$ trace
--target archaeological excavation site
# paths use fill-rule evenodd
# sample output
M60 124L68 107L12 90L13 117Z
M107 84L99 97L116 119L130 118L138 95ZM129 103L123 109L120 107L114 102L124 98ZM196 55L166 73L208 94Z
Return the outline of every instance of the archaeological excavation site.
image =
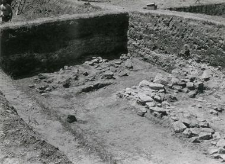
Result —
M217 0L100 0L11 0L10 3L13 13L12 21L0 23L0 164L220 164L225 163L225 0Z

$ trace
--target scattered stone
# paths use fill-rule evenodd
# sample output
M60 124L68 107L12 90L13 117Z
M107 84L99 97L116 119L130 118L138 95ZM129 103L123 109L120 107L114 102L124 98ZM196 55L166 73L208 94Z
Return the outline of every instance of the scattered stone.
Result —
M223 148L219 148L218 151L219 154L225 154L225 149Z
M219 147L225 148L225 139L221 139L217 142L216 146Z
M199 135L199 140L208 140L212 139L212 134L208 132L200 132Z
M146 95L146 94L139 92L138 95L139 98L141 103L152 102L153 100L151 97Z
M151 102L147 102L146 104L148 108L155 107L156 105L157 104L153 101Z
M205 81L206 81L210 80L211 76L210 73L211 75L211 71L207 70L205 70L202 75L201 78L202 79Z
M124 71L126 70L122 71L119 73L119 76L123 77L124 76L128 76L128 71Z
M225 159L225 154L219 154L219 156L222 160L224 163Z
M152 107L148 109L152 110L151 111L160 113L165 114L167 113L167 110L163 108L157 107Z
M38 78L42 80L42 79L46 79L47 77L46 76L42 74L38 74Z
M188 93L188 95L190 98L195 98L197 94L197 91L195 90L191 91Z
M150 83L149 87L154 90L159 90L164 89L164 85L156 83Z
M211 134L215 132L212 128L201 128L201 132L204 132L211 133Z
M76 117L73 115L68 115L67 117L67 121L68 123L72 123L77 121Z
M156 83L166 85L168 84L168 78L167 77L162 75L163 74L158 73L157 74L154 79L153 82Z
M171 81L172 85L177 85L178 84L180 80L178 78L174 77L172 77Z
M29 88L34 88L36 86L34 85L29 85Z
M174 122L173 125L173 126L175 133L179 133L184 131L187 127L180 121L176 121L178 122Z
M176 90L180 92L182 92L183 87L179 85L174 85L173 84L172 89Z
M208 128L209 127L209 123L205 121L201 121L200 123L199 121L199 126L204 128Z
M66 79L66 80L62 82L63 87L65 88L69 88L71 84L71 79L70 78Z
M149 88L155 90L159 90L164 89L164 85L156 83L153 83L146 80L144 80L139 83L139 88L145 87L143 88Z
M187 88L191 90L194 90L195 88L194 83L192 82L187 82L186 85Z
M184 135L189 138L191 137L192 133L190 129L185 129L183 132Z
M160 102L162 101L161 97L159 95L155 95L153 98L155 101Z
M145 113L147 113L147 112L146 108L143 107L138 109L137 114L138 115L142 117L144 117Z
M165 100L167 100L169 102L174 102L178 100L176 96L170 94L166 94L165 96Z
M162 113L156 112L154 112L152 113L154 117L161 118L162 118Z
M213 138L216 139L221 139L221 136L219 132L215 132L213 135Z
M218 148L212 148L208 150L208 153L211 155L218 153Z
M200 143L200 141L198 137L192 137L190 140L190 142L195 143Z
M110 71L106 71L101 78L104 79L114 79L114 73Z
M210 112L210 114L217 115L218 115L218 112L215 110L211 109Z
M125 61L125 67L129 69L133 69L133 65L131 60L129 59Z
M190 130L193 136L198 136L200 132L200 128L190 128Z

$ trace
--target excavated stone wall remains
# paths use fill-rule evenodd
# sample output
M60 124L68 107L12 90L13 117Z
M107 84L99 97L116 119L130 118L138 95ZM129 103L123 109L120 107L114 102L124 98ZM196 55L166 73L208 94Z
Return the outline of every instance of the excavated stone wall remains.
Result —
M98 56L104 56L109 57L122 54L127 52L127 40L128 18L128 14L121 12L106 12L108 13L100 12L102 13L77 15L68 15L57 18L49 18L28 22L30 23L18 23L13 25L7 24L1 27L1 47L0 64L3 70L9 74L16 77L16 76L27 75L36 72L44 72L53 71L65 65L69 65L78 62L78 57L91 56L95 55Z
M129 37L129 42L128 44L130 53L137 54L143 56L148 55L148 53L150 57L151 51L157 51L161 53L170 54L177 54L185 57L198 58L199 61L204 62L210 63L212 65L216 65L225 66L225 26L223 17L220 21L213 20L214 17L211 16L206 18L204 17L198 17L193 14L184 14L180 12L158 11L144 11L142 12L134 12L130 14Z

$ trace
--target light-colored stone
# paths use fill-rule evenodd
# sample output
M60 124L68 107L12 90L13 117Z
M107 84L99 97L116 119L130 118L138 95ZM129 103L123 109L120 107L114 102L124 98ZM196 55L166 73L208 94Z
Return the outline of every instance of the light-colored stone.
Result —
M201 128L201 132L203 132L214 133L216 131L214 129L210 128Z
M219 147L225 148L225 139L221 139L217 142L216 146Z
M146 114L144 113L148 113L147 112L146 108L142 107L143 108L139 108L137 112L137 116L138 115L142 117Z
M174 122L173 125L174 130L176 133L180 133L184 131L187 127L180 121L176 121L178 122Z
M205 70L202 75L201 78L201 79L206 80L204 81L210 80L211 76L211 71L209 70Z
M147 107L152 108L150 107L155 107L156 105L157 104L153 101L154 102L148 102L146 103Z
M210 140L212 138L212 134L208 132L200 132L199 135L199 140Z
M140 92L139 91L138 96L140 100L140 102L146 103L147 102L152 102L153 100L151 97L146 95L146 94Z
M218 148L210 148L208 151L209 154L212 155L218 153Z
M157 75L155 77L153 82L155 83L164 84L162 85L167 85L168 83L168 77L167 76L160 74L162 73L157 73Z

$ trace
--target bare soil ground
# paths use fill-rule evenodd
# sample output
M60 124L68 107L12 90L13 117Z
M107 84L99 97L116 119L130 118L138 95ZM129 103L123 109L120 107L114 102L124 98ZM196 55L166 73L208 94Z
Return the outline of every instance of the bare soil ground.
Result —
M33 20L38 18L53 17L59 16L67 14L71 15L72 14L91 13L99 11L101 11L101 8L86 4L79 4L75 5L69 2L66 2L62 0L27 0L25 4L21 4L18 11L18 4L16 0L12 1L13 12L14 14L12 22L21 21L26 21ZM16 14L19 10L18 15L16 15Z
M220 163L221 159L217 160L211 158L208 152L214 145L219 139L212 137L200 141L200 143L192 143L192 139L181 133L174 133L172 115L160 116L155 116L148 110L144 117L139 116L142 106L126 99L122 99L118 97L118 91L138 85L140 81L145 79L151 81L159 73L166 77L177 76L181 79L187 77L191 74L197 77L203 73L203 68L208 70L217 71L213 78L210 73L210 80L204 83L208 89L194 98L189 98L188 93L178 88L166 91L177 96L178 101L171 102L168 109L180 119L180 113L194 115L207 121L210 125L210 129L220 133L222 139L223 138L224 130L223 126L224 122L223 113L217 112L214 107L218 107L224 104L223 100L223 73L215 69L191 60L187 60L177 59L175 69L170 73L162 71L162 69L146 62L141 58L125 57L125 59L117 59L109 61L96 58L84 64L70 67L66 66L57 72L42 74L31 78L27 78L16 81L17 85L30 97L33 97L44 108L55 114L60 119L70 132L76 135L83 134L80 139L85 141L91 151L96 153L103 159L110 159L111 162L122 163L147 163L184 164L188 163L193 164L199 164L204 163L213 164ZM68 118L69 114L77 117L78 122L69 123ZM31 115L31 119L38 120L35 115ZM25 118L29 116L25 113L23 113ZM215 113L211 113L212 108ZM60 134L53 134L56 136Z
M16 108L9 107L6 100L0 95L0 103L4 108L0 107L1 117L0 127L1 131L1 154L0 159L2 163L70 163L87 164L98 163L171 164L214 164L221 163L224 159L224 136L225 132L224 97L224 72L218 68L211 67L193 60L170 56L165 60L165 55L152 52L151 56L155 55L165 62L171 61L172 70L151 64L151 60L146 57L137 57L133 54L129 55L124 55L120 58L108 61L101 58L88 59L85 63L74 66L66 66L60 70L53 73L45 73L32 77L16 80L12 80L2 72L0 72L0 89L5 95L10 104ZM165 77L168 84L163 84L164 90L154 92L154 108L150 107L145 103L140 103L139 84L143 79L152 83L157 75L162 75L161 83ZM133 10L141 9L148 3L154 1L126 1L117 0L110 2L98 3L102 5L109 5L118 6ZM174 1L167 2L156 1L160 8L191 4L195 1ZM202 93L196 92L191 95L192 91L197 89L195 83L202 81L205 89ZM171 84L173 77L177 78L179 84ZM170 95L178 101L170 101L165 97ZM197 123L187 122L188 117L194 118ZM206 80L201 76L207 71ZM199 132L192 132L195 127ZM181 122L180 126L176 126L177 122ZM72 1L79 4L84 2ZM210 1L202 1L203 4Z
M17 112L13 107L9 105L4 96L0 92L0 128L1 126L0 135L0 163L5 164L11 164L34 163L36 164L41 163L62 163L69 164L71 163L65 155L60 152L57 148L50 145L40 138L39 134L38 134L21 119L17 113Z

